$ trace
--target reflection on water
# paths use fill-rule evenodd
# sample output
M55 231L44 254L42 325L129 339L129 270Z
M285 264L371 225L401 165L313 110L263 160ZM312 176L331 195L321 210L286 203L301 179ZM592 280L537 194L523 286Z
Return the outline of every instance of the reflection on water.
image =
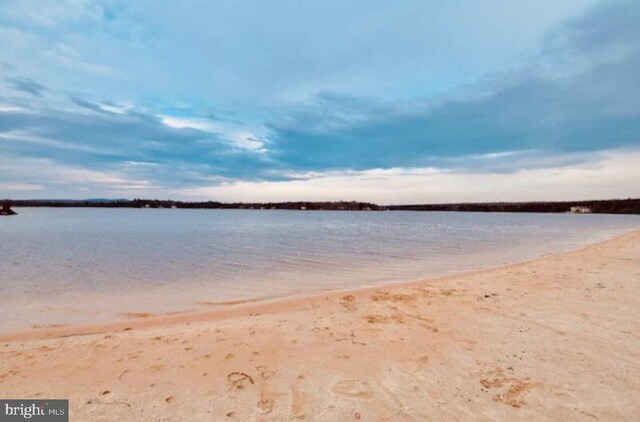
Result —
M216 302L387 283L440 275L530 258L574 248L640 227L640 217L600 215L396 212L314 212L255 210L67 209L21 208L18 217L0 218L0 304L3 314L0 330L25 329L37 324L76 324L113 320L122 312L165 312L202 309L198 302Z

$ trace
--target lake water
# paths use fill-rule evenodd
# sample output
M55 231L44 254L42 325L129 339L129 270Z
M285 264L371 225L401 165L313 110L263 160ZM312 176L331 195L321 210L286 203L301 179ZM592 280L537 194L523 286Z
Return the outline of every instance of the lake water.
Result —
M36 325L97 323L123 318L123 312L146 312L157 313L211 309L202 303L297 294L398 282L443 275L533 258L590 244L640 227L640 216L425 212L330 212L316 211L123 209L21 208L17 217L0 217L0 331L26 330Z

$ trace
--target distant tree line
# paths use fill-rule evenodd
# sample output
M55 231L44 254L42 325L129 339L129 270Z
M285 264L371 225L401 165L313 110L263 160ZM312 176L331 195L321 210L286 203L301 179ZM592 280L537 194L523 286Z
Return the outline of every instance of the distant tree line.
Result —
M448 204L404 205L390 206L386 208L392 210L417 211L448 211L471 212L518 212L541 213L562 213L569 212L572 207L587 207L591 213L622 214L640 214L640 199L616 199L612 200L565 201L559 202L506 202L484 203L466 203Z
M112 208L176 208L199 209L274 209L297 210L321 210L344 211L376 211L384 208L372 203L350 201L324 202L285 202L253 203L226 203L214 201L194 202L150 199L114 200L96 199L98 200L19 200L11 201L14 206L19 207L89 207Z
M562 213L569 212L572 207L587 207L591 213L622 214L640 214L640 199L625 199L551 202L508 202L474 203L398 205L383 206L371 203L351 201L315 202L300 201L290 202L247 203L226 203L215 201L193 202L183 201L148 199L140 199L128 200L90 199L92 200L18 200L10 201L13 206L20 207L89 207L112 208L177 208L200 209L264 209L287 210L320 210L343 211L382 211L386 210L401 211L447 211L470 212L518 212L541 213Z

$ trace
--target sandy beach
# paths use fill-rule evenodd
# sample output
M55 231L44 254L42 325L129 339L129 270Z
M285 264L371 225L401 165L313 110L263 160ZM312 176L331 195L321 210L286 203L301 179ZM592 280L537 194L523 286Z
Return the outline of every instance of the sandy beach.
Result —
M92 327L62 327L0 335L0 395L4 398L69 398L71 420L97 421L304 420L640 420L640 230L587 248L531 261L439 279L421 281L384 288L372 288L293 299L240 303L216 311L161 316L131 315L130 321Z

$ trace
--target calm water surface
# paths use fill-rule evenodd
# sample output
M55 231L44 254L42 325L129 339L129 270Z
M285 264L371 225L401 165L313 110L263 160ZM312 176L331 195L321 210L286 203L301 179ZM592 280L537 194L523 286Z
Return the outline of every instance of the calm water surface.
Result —
M309 293L324 290L381 284L442 275L532 258L593 243L640 227L640 216L544 214L394 212L315 212L256 210L84 209L21 208L18 216L0 218L0 332L51 324L85 324L115 320L127 312L165 312L210 309L210 302Z

